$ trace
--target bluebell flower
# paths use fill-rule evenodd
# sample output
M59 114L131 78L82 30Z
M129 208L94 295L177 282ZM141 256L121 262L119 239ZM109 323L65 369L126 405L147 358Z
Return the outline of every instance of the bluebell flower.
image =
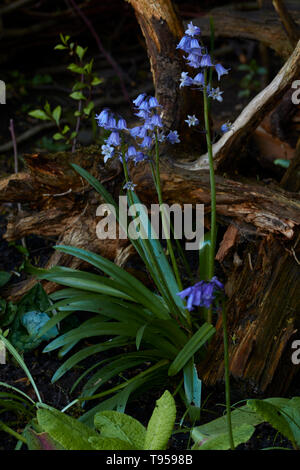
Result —
M172 144L179 143L180 143L180 141L179 136L177 131L170 131L168 135L167 136L168 141Z
M134 138L136 138L139 134L141 131L142 127L141 126L137 126L130 129L130 135Z
M120 118L118 121L116 128L119 130L127 130L127 124L124 118Z
M186 120L185 121L188 125L189 127L198 125L199 123L199 121L194 114L192 117L191 115L188 115Z
M104 127L104 128L112 131L112 130L116 129L116 120L113 115L110 115L110 116L106 125L102 127Z
M198 54L190 53L189 53L187 57L184 58L187 60L187 65L193 68L200 68L198 67L202 66L202 58Z
M201 54L201 47L197 39L196 38L192 38L190 44L190 49L198 49L200 52L200 56Z
M137 98L134 101L133 99L133 103L134 103L136 107L139 107L144 100L145 96L146 98L146 93L141 93L143 94L139 94Z
M201 59L200 66L204 68L205 67L212 67L213 65L212 60L211 62L211 58L209 54L204 54Z
M215 276L209 281L201 281L197 283L193 286L187 288L177 294L183 299L187 298L187 308L190 312L196 306L210 308L212 304L215 299L215 292L219 290L223 290L224 288L223 284Z
M140 109L138 110L144 110L148 112L150 111L150 108L148 100L144 100L140 105L138 108Z
M135 114L136 116L141 118L143 119L147 119L149 116L149 112L143 109L138 109L140 110L136 113Z
M192 78L188 76L188 72L182 72L181 74L180 83L179 87L189 86L193 84L193 80Z
M157 133L157 138L158 142L162 143L166 140L166 136L165 135L162 131Z
M146 131L152 131L154 130L154 126L151 121L151 117L148 117L145 121L143 127Z
M223 97L221 96L223 93L223 91L220 91L219 87L217 88L212 88L212 89L208 91L208 96L213 99L218 101L221 102L223 101Z
M192 37L196 35L200 35L201 32L199 27L195 26L192 22L190 22L186 31L185 30L185 34L190 36Z
M149 148L147 149L151 148L153 141L152 143L152 138L148 136L145 136L143 140L143 141L140 146L143 148Z
M119 146L121 142L119 134L117 131L112 131L108 139L107 140L107 144L110 145L115 146Z
M186 35L184 36L183 36L179 43L178 42L177 48L182 50L186 52L190 52L189 51L191 47L191 37Z
M114 147L110 146L109 144L101 145L102 153L104 156L104 163L106 163L108 159L112 158L114 154Z
M222 132L225 133L229 131L233 128L233 126L228 120L226 123L222 124L221 129Z
M137 185L130 181L128 181L123 187L123 189L134 191L134 189Z
M104 127L107 125L110 115L110 110L106 108L107 109L102 110L100 114L96 115L95 118L98 122L98 126L100 127Z
M205 84L204 74L203 72L199 72L194 78L193 80L193 84L197 86L202 86L200 85L204 86Z
M151 117L150 122L154 127L161 127L159 128L163 127L163 126L160 116L156 114L155 114Z
M135 165L136 164L142 161L148 160L150 158L142 152L137 152L137 153L133 160L134 160Z
M140 127L140 131L138 133L136 137L143 138L147 136L147 128L145 126L141 126L143 127Z
M226 69L220 64L216 64L215 67L215 69L218 75L218 80L220 80L220 77L226 74L228 74L229 70L230 69Z
M137 155L137 151L135 147L133 146L129 146L127 152L127 156L130 157L135 157Z
M149 107L152 108L161 107L158 102L156 98L151 96L149 99Z

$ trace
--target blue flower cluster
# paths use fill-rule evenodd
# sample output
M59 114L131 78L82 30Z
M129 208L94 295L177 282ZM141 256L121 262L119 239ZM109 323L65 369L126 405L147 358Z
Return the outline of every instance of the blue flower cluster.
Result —
M221 76L228 73L229 70L224 68L220 63L214 64L206 48L200 44L196 36L200 36L200 29L191 22L190 22L184 36L180 41L177 47L188 54L184 57L190 67L197 69L201 69L194 78L189 77L188 72L182 72L180 82L180 87L193 85L205 87L204 70L213 66L218 76L218 80L220 80ZM222 101L221 93L219 88L210 90L207 86L207 91L209 96L220 101Z
M187 288L177 294L183 299L187 298L187 308L190 312L196 306L210 308L212 304L215 299L215 292L218 290L223 290L224 288L223 284L214 276L209 282L201 281L197 283L193 286Z
M150 157L145 153L150 151L154 144L156 137L159 142L168 141L172 144L179 143L180 141L177 131L171 131L166 135L162 132L163 126L159 111L161 107L155 97L151 96L147 97L145 93L138 96L133 102L135 109L135 115L142 120L142 125L128 129L125 119L121 118L117 119L112 111L106 108L98 115L96 115L98 126L110 131L110 136L106 139L105 144L101 147L105 162L117 154L122 162L122 155L120 151L121 144L125 139L122 138L122 133L129 135L135 140L135 145L129 145L124 156L126 161L133 160L135 164L141 161L148 159Z
M211 88L210 85L205 83L205 71L212 67L213 67L218 76L218 82L223 75L228 74L229 69L226 69L219 63L214 64L207 50L208 49L199 43L200 39L196 38L201 34L200 28L194 25L190 21L184 35L177 46L177 49L183 50L187 55L183 57L187 60L187 65L196 69L200 69L194 78L190 77L187 72L182 72L180 80L180 88L187 86L194 86L198 87L202 90L206 90L207 95L211 98L221 102L223 101L222 92L219 87L215 88ZM190 127L198 124L198 119L194 116L189 118L193 118L186 121ZM223 127L222 132L226 132L230 128Z

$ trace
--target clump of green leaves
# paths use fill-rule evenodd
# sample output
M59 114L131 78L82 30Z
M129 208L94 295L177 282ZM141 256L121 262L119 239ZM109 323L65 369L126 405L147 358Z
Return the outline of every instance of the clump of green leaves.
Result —
M71 41L70 36L66 35L60 34L61 43L57 44L54 49L66 51L71 57L73 61L66 67L75 75L76 79L69 96L77 103L77 107L73 114L76 119L75 128L69 123L62 119L62 107L59 105L53 109L47 100L42 109L36 109L29 112L30 116L43 121L53 121L57 127L57 131L53 136L54 141L64 141L65 144L72 145L72 150L74 150L80 126L81 121L94 117L94 103L92 99L92 94L93 88L101 84L103 80L98 77L93 71L93 58L89 61L85 61L85 56L88 48L84 48L75 42Z
M258 92L261 88L261 84L260 77L267 74L267 69L258 65L255 59L252 59L249 64L242 64L238 66L238 70L241 71L246 72L244 76L240 82L240 87L241 89L238 94L239 97L244 97L249 98L252 92Z
M20 301L18 305L0 298L0 328L10 327L9 338L12 345L22 352L34 349L43 341L48 341L59 334L56 327L50 329L46 335L39 335L40 329L50 320L50 316L45 312L51 305L48 297L44 290L40 284L36 284ZM0 287L1 285L1 271L0 273Z
M157 402L153 413L146 428L137 420L126 414L110 410L98 412L95 416L94 423L94 429L69 416L55 409L41 408L37 410L37 421L25 432L28 448L32 450L56 450L60 449L69 450L162 450L166 448L174 427L176 412L175 402L169 391L165 391Z
M267 422L291 442L294 449L300 448L300 397L295 397L291 399L275 397L262 400L252 399L248 400L246 405L239 408L232 412L232 425L234 440L236 446L246 442L250 439L255 430L255 426L263 422ZM195 442L192 450L226 450L230 448L226 422L226 415L205 424L194 428L191 433L192 437Z

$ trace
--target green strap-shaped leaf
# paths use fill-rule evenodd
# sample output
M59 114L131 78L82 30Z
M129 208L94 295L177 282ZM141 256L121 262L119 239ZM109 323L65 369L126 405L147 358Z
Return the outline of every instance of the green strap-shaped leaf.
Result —
M171 364L169 368L168 375L173 376L177 374L187 363L196 352L212 337L215 332L215 328L210 324L204 323L196 333L192 337L178 354L174 360Z
M157 313L158 318L169 318L168 310L166 308L164 304L159 297L154 294L137 279L133 276L110 261L99 255L91 252L74 247L61 245L54 247L60 251L77 257L89 263L104 272L122 285L126 289L125 291L130 295L134 295L135 300L153 311ZM128 291L128 286L132 287L132 291Z
M144 446L144 450L164 450L166 447L174 426L176 415L176 409L175 402L170 392L166 390L160 399L156 401L156 406L148 424L146 433Z

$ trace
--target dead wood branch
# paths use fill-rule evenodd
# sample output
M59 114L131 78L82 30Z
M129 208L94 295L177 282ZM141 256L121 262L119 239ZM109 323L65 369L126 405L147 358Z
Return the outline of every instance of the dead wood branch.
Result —
M194 24L200 27L203 35L210 36L209 21L210 16L214 17L215 37L241 38L259 41L271 48L282 57L288 58L293 49L288 38L283 30L282 25L275 11L272 9L263 8L259 10L249 11L238 10L235 6L230 6L226 5L225 7L216 8L209 11L209 13L199 18L193 19ZM297 25L300 26L300 6L298 0L286 2L291 16Z
M276 105L293 82L300 74L300 41L299 41L292 55L269 85L263 90L247 105L233 124L233 128L222 136L213 146L214 159L216 168L222 169L231 165L232 161L236 160L247 139L264 118ZM185 168L195 171L209 169L207 152L194 162L180 165Z
M273 5L280 18L283 25L285 29L291 45L294 49L300 37L300 31L295 22L291 16L285 4L282 0L273 0Z

